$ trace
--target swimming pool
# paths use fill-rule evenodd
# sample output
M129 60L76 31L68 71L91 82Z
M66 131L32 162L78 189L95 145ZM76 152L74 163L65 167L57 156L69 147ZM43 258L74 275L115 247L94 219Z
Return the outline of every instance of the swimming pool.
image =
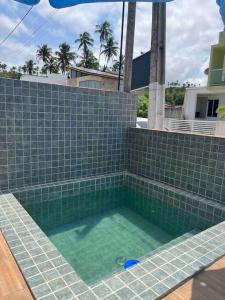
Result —
M126 260L131 259L136 259L140 260L172 245L180 242L192 236L211 225L210 223L201 218L196 218L192 213L182 213L182 210L147 196L129 187L122 187L86 193L79 195L71 195L68 197L62 197L55 200L51 199L35 204L30 201L24 207L46 234L53 243L79 275L86 283L91 284L110 276L111 274L121 270Z
M0 223L7 241L36 299L105 299L109 298L132 299L137 296L142 299L157 299L188 278L220 257L225 254L225 208L206 199L156 181L147 179L127 172L123 172L71 181L35 186L18 190L11 194L0 196ZM124 271L123 263L128 259L139 259L141 263Z

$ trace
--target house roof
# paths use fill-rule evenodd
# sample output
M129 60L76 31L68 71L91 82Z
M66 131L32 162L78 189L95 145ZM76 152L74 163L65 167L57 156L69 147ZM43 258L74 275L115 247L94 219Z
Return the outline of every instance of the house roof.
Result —
M118 74L113 72L105 72L97 70L84 68L82 67L72 66L68 66L67 69L70 70L74 70L84 73L88 75L96 75L101 77L105 77L118 79ZM121 78L123 78L123 75L121 75Z

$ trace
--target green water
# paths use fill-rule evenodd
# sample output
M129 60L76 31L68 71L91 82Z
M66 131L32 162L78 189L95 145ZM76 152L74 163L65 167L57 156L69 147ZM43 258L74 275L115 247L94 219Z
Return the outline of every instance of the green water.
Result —
M200 219L193 215L185 213L160 201L149 198L142 194L127 188L108 190L58 199L50 199L42 203L33 203L28 205L24 205L27 210L36 221L62 254L85 282L89 283L93 283L104 278L117 271L121 270L123 261L127 259L139 259L150 255L161 248L184 239L209 226L203 219Z
M172 236L144 219L138 214L125 207L122 207L102 214L83 219L83 221L71 223L46 232L51 241L53 242L63 255L85 281L89 283L100 279L121 268L117 261L123 261L123 258L128 259L139 258L171 240Z

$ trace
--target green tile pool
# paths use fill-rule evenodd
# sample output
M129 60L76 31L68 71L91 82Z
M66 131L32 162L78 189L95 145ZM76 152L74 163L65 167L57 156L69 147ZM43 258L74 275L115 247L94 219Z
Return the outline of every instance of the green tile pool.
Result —
M66 198L50 199L40 203L34 201L30 205L23 205L29 213L39 225L62 254L85 282L90 284L109 276L114 272L121 270L123 262L127 259L141 259L171 245L191 236L210 225L193 215L185 213L165 203L150 198L129 188L118 188L116 189L107 190L78 195L72 195Z

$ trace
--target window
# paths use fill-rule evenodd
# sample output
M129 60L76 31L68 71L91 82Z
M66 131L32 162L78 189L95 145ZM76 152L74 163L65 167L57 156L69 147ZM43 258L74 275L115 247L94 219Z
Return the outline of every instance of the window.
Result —
M81 87L90 88L97 89L101 89L101 82L96 80L86 80L84 81L80 81L79 86Z
M207 116L210 117L217 117L217 113L216 112L218 108L219 104L219 100L217 99L215 100L208 100L208 107Z
M76 70L71 70L71 78L83 77L81 76L83 76L82 73Z

